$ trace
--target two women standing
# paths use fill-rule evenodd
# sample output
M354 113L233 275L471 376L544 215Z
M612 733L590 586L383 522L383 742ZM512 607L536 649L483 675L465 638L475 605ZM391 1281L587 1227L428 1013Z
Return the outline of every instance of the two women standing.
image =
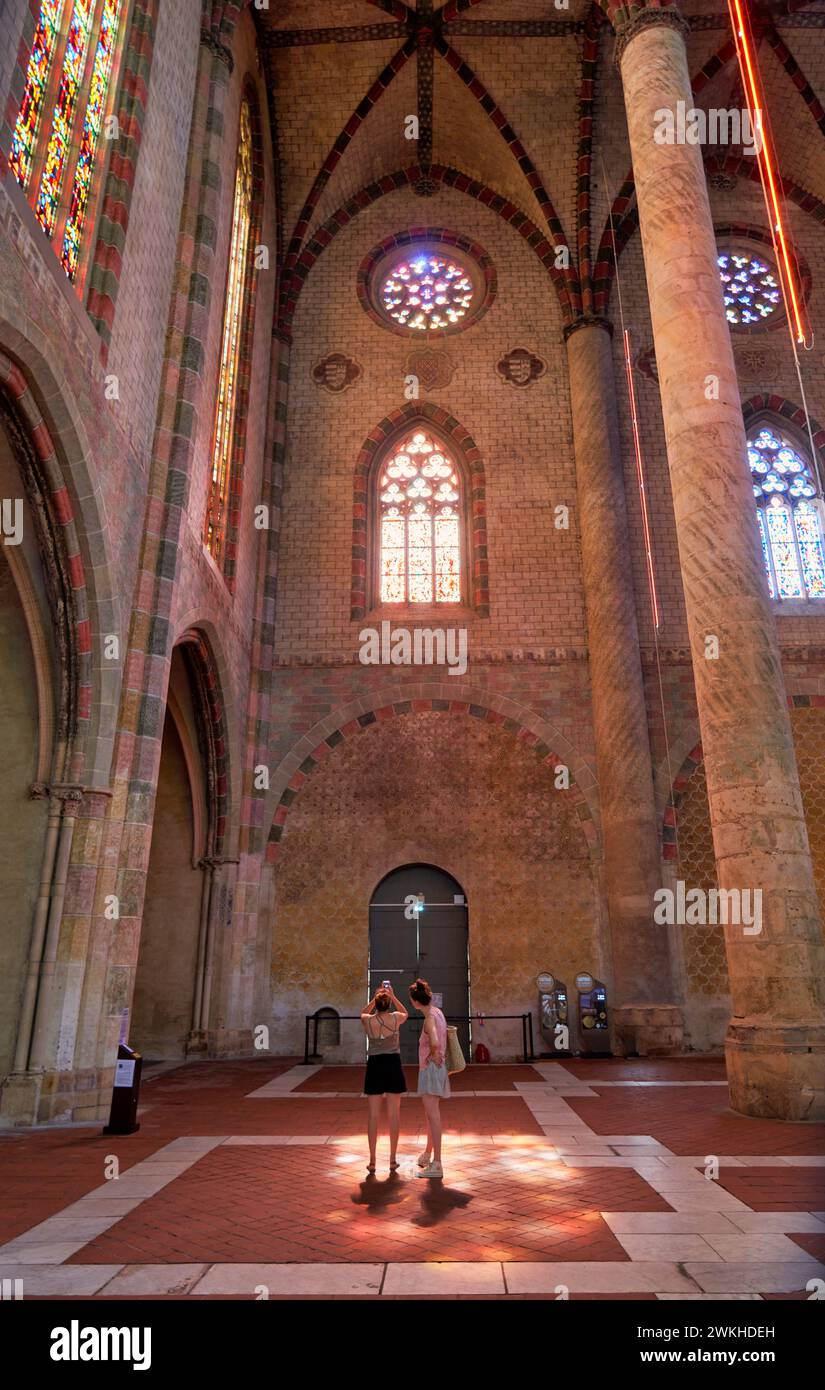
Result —
M369 1105L368 1133L369 1155L368 1172L373 1173L376 1167L376 1146L382 1098L387 1101L390 1145L390 1171L398 1170L397 1149L400 1114L400 1098L407 1088L400 1056L400 1027L409 1017L408 1011L390 988L383 986L360 1016L368 1039L368 1057L364 1089ZM425 1017L419 1044L419 1069L418 1092L423 1101L427 1128L427 1143L418 1160L418 1177L442 1177L440 1100L450 1097L450 1086L446 1063L447 1023L442 1011L432 1003L432 992L426 981L419 979L410 988L410 999L414 1006Z

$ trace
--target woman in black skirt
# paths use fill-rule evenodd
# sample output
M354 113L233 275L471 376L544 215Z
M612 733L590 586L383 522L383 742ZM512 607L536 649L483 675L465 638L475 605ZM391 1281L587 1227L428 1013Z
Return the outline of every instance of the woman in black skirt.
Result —
M391 988L381 987L361 1015L362 1023L368 1038L368 1056L364 1087L369 1106L368 1125L369 1157L368 1172L374 1173L376 1168L376 1148L382 1099L386 1099L388 1113L390 1148L390 1171L396 1171L399 1165L396 1158L400 1120L400 1097L407 1089L400 1056L400 1027L408 1019L408 1013Z

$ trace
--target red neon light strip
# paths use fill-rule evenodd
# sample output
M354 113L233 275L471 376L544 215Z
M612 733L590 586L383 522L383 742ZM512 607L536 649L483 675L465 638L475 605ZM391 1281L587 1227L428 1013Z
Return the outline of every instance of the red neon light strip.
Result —
M769 136L763 121L764 103L760 96L759 69L753 49L748 20L740 0L728 0L739 63L754 134L757 144L757 157L763 177L763 187L779 244L781 264L780 271L785 283L786 294L792 305L797 342L804 344L806 337L795 280L785 234Z
M631 343L629 330L625 329L623 335L625 363L627 378L637 473L640 496L647 571L650 590L654 624L658 632L660 619L653 560L641 444L638 422L635 390L632 372Z

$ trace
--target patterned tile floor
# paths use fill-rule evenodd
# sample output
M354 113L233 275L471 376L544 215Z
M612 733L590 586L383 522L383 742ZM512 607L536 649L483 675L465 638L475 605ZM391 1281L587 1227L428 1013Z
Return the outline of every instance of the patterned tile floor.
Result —
M360 1068L308 1068L288 1061L198 1063L150 1072L144 1084L140 1133L119 1140L80 1126L0 1135L0 1277L27 1296L256 1298L264 1286L271 1297L403 1297L720 1299L807 1298L825 1277L825 1128L747 1119L729 1112L721 1062L697 1059L652 1062L595 1059L467 1069L443 1109L447 1129L444 1181L417 1180L414 1160L421 1143L422 1107L412 1094L402 1102L401 1170L390 1176L384 1139L376 1176L365 1174L364 1112Z

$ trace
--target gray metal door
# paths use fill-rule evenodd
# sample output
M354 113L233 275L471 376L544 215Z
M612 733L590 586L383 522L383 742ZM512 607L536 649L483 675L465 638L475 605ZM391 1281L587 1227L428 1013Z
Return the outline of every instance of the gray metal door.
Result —
M464 1019L469 1016L468 909L461 886L448 874L432 865L409 865L392 872L377 886L370 905L369 932L369 986L372 993L385 977L390 980L397 995L410 1010L410 1019L402 1031L402 1060L417 1062L419 1037L423 1020L409 1000L408 987L419 976L427 980L435 994L441 994L444 1015ZM470 1031L466 1021L457 1024L461 1046L469 1059ZM421 900L423 909L408 917L406 899L412 895Z

